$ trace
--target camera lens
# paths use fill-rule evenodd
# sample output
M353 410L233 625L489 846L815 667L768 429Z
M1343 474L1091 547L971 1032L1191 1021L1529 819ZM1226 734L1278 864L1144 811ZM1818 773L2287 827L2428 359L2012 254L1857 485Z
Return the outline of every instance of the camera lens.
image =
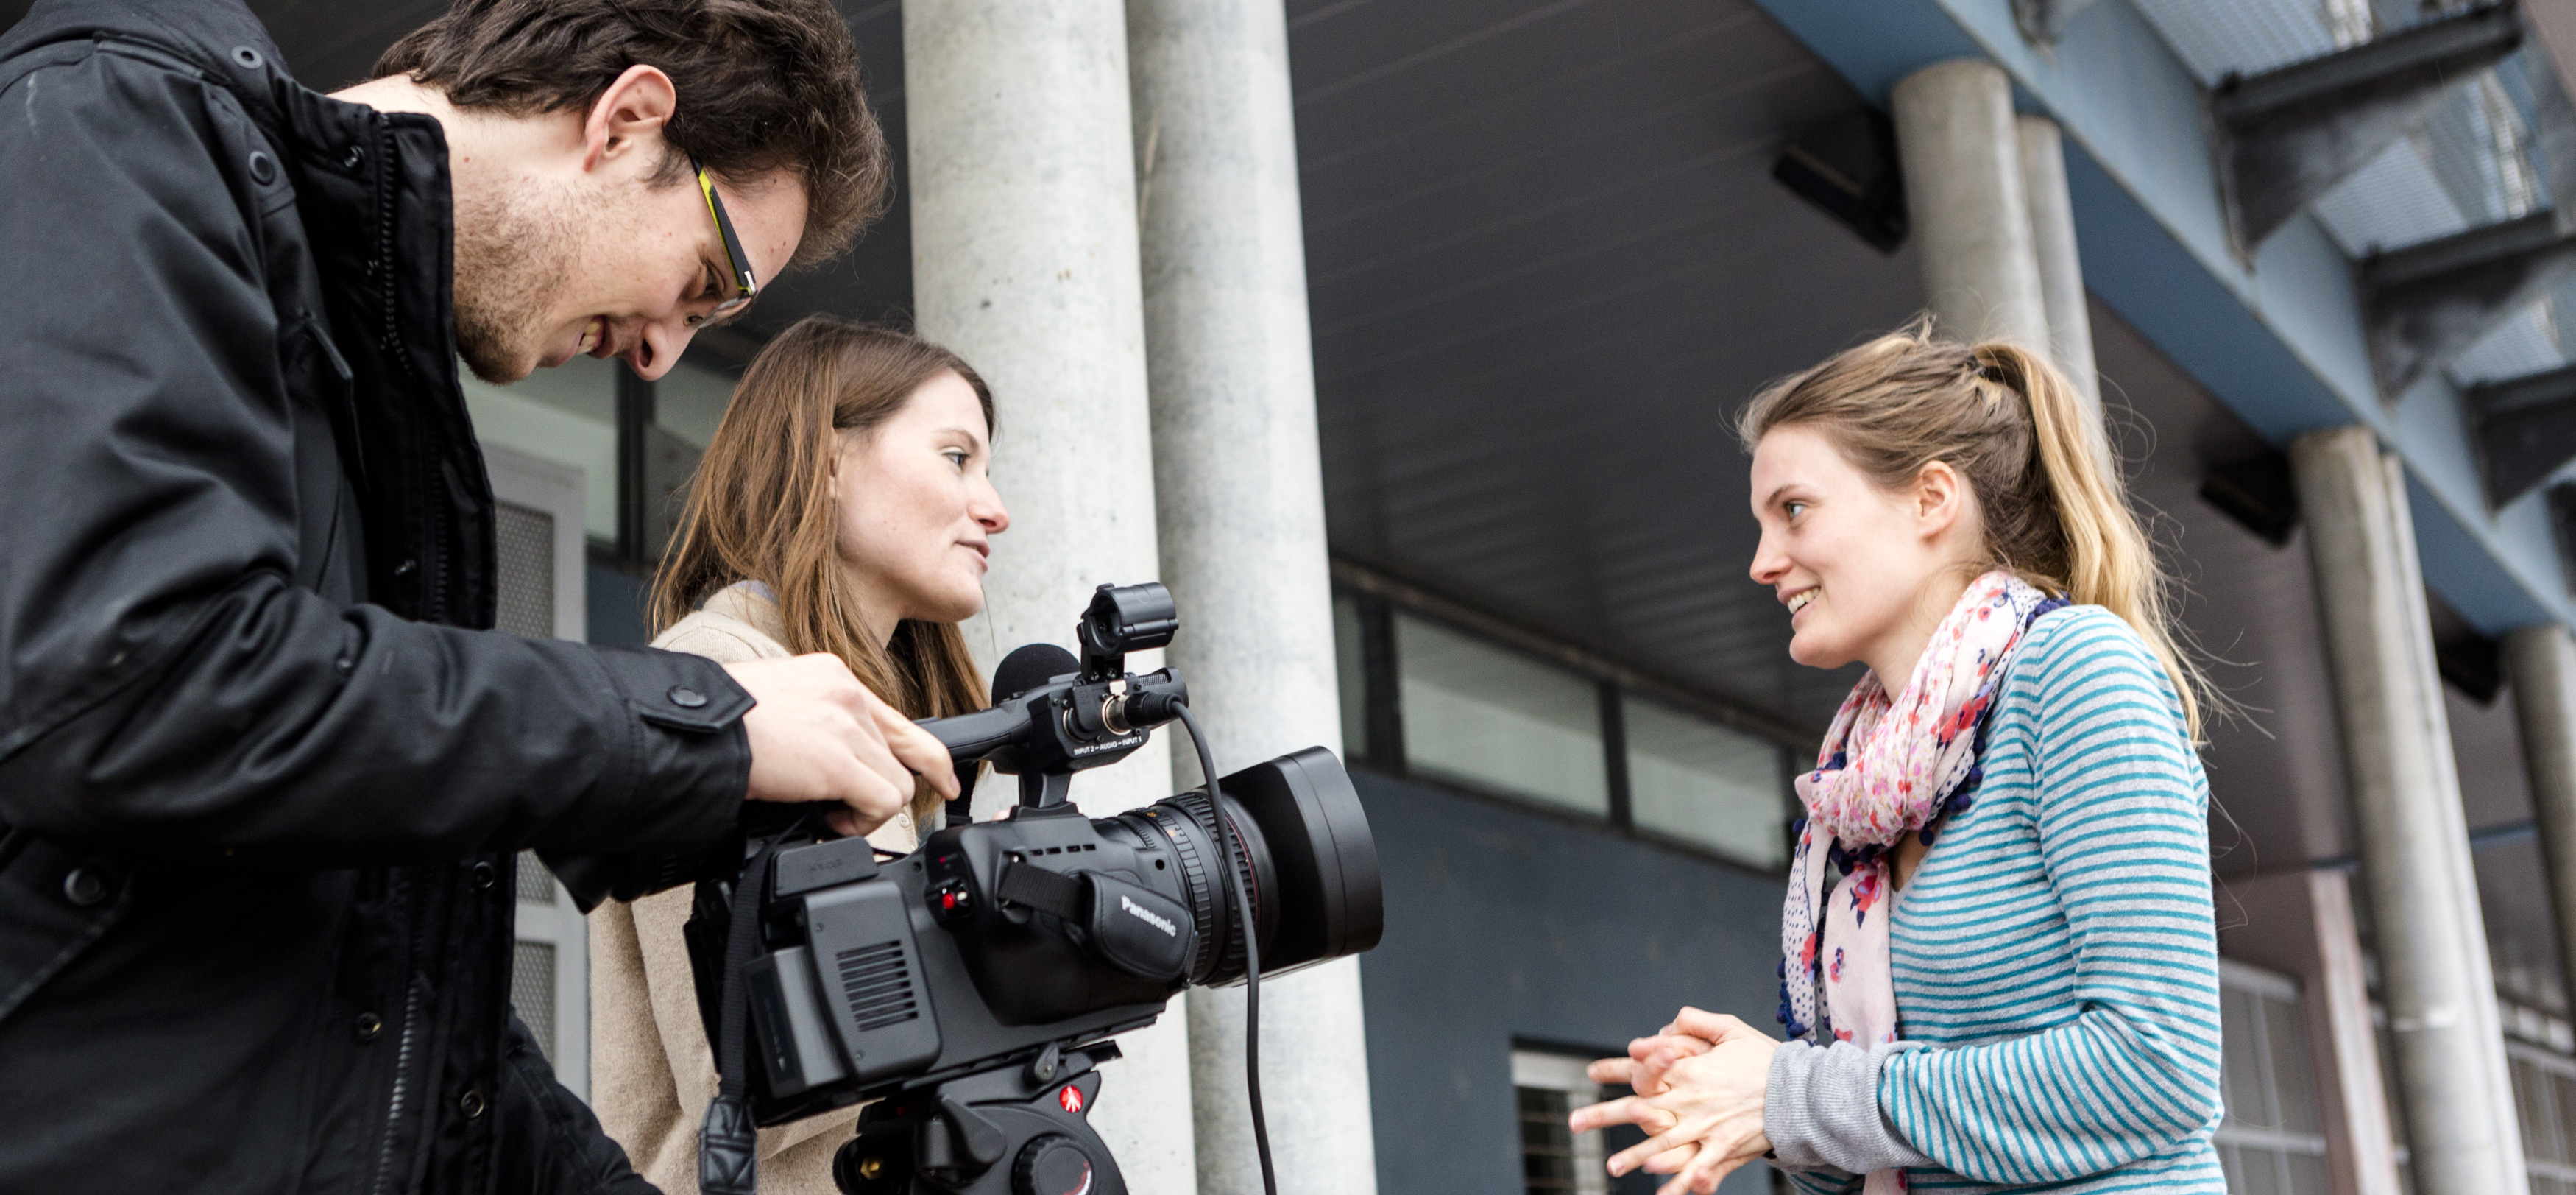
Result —
M1233 862L1251 902L1265 976L1368 949L1377 943L1383 928L1380 880L1374 845L1358 798L1339 762L1328 751L1312 748L1240 771L1220 781L1225 807L1242 854ZM1105 837L1123 837L1141 848L1171 857L1174 866L1151 874L1149 881L1191 911L1199 931L1199 948L1188 969L1190 983L1213 986L1241 981L1246 973L1241 925L1220 860L1225 856L1208 795L1200 788L1098 823Z

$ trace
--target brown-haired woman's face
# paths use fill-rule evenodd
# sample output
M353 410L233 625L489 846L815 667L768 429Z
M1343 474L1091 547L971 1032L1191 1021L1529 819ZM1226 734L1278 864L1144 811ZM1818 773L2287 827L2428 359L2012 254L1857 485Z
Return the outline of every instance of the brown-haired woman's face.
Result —
M990 449L986 422L976 392L959 375L944 372L916 389L897 412L869 432L843 431L834 480L839 516L839 552L873 632L884 642L902 619L955 623L980 611L990 536L1006 530L1010 518L988 476Z

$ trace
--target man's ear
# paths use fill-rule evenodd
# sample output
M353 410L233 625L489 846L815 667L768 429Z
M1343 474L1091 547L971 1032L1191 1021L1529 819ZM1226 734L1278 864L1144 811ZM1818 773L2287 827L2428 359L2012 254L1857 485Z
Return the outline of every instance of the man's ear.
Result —
M583 169L587 172L646 150L656 150L661 142L664 128L676 109L676 89L667 75L656 67L640 64L627 68L590 107L583 126ZM659 164L657 151L639 160Z

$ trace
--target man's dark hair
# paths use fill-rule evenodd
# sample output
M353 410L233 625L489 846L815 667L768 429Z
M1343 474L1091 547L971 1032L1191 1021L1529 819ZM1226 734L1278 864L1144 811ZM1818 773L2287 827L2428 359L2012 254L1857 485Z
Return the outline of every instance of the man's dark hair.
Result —
M527 116L585 110L629 67L643 63L662 70L674 84L678 103L664 134L673 151L657 171L656 182L674 183L686 176L688 156L729 180L743 181L783 168L801 177L810 207L795 263L808 264L836 255L886 207L890 167L886 143L860 83L856 47L844 20L827 0L457 0L448 12L399 40L376 63L376 77L400 74L441 91L455 106Z

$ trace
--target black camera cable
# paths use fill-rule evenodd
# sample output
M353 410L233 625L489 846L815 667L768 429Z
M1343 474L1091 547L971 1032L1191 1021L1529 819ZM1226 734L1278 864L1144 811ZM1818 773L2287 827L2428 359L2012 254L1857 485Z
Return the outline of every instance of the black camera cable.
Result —
M1239 857L1247 869L1251 863L1247 852L1242 851L1229 817L1224 810L1211 750L1187 703L1176 702L1171 706L1190 734L1206 784L1237 920L1242 925L1246 960L1246 1032L1245 1055L1247 1091L1257 1154L1265 1195L1278 1195L1259 1081L1258 1045L1260 972L1257 921L1245 890L1243 872L1236 864Z

